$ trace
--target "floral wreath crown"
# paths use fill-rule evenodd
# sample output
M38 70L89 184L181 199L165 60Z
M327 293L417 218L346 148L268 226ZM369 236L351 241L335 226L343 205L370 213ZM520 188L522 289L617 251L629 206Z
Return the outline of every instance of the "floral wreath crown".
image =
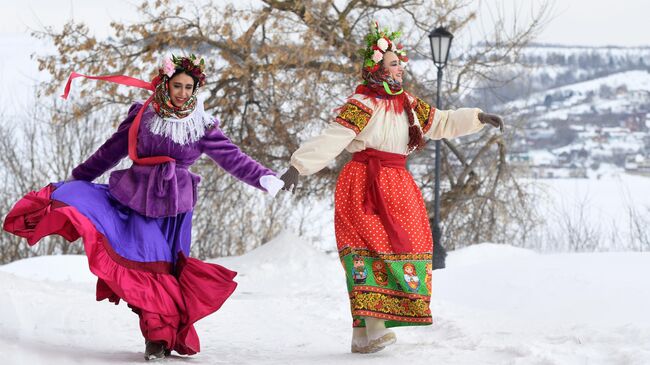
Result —
M401 42L396 44L396 40L401 36L401 31L391 32L388 29L380 30L378 22L374 21L371 25L371 32L365 37L366 43L366 48L361 50L364 57L364 69L370 72L375 72L379 69L380 64L384 57L384 54L388 51L394 52L402 63L408 63L408 58Z
M204 73L205 65L205 60L192 54L187 57L177 57L173 55L169 58L164 59L162 68L159 69L159 76L162 80L163 75L170 79L176 71L181 70L192 76L198 80L198 86L202 86L206 84L206 77Z

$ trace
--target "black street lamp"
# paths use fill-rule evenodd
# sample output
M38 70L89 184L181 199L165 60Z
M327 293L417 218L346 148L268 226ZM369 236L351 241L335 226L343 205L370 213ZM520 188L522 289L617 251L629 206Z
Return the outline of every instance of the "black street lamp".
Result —
M443 70L446 65L448 60L451 43L453 39L453 34L443 27L437 27L429 33L429 37L434 65L437 67L437 95L435 108L442 109L440 95ZM433 240L438 249L433 249L434 255L432 259L432 265L433 269L444 268L445 266L444 259L446 255L441 240L440 215L440 178L441 156L441 140L435 140L435 165L434 208ZM439 252L438 256L435 252Z

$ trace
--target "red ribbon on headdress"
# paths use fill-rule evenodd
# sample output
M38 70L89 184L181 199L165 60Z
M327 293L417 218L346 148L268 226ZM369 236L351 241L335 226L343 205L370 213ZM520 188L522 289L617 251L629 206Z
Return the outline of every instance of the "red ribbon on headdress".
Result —
M139 127L143 113L153 99L153 93L144 103L142 107L139 111L129 129L128 138L128 152L129 156L134 163L140 165L156 165L174 161L176 160L168 156L155 156L140 158L137 155L137 139ZM106 81L123 85L136 87L146 89L155 92L155 86L159 81L158 77L154 78L151 83L140 79L122 75L92 76L85 75L72 72L67 82L62 98L67 100L71 85L72 80L79 77L90 79Z

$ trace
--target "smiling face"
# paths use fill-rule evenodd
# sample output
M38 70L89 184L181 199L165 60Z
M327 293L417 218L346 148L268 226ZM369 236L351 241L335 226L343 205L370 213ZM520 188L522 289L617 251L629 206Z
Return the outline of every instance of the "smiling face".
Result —
M194 80L188 75L182 72L180 72L169 80L168 88L172 104L177 107L181 107L192 95L194 90Z
M404 80L402 79L403 75L403 67L397 55L394 52L388 51L384 54L383 63L383 67L386 71L389 76L394 80L400 83Z

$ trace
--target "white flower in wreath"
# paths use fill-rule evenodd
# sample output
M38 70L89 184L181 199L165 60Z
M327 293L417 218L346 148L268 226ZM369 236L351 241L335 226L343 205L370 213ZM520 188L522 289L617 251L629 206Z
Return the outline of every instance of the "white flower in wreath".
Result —
M197 58L193 61L193 63L195 66L199 66L200 64L201 59Z
M387 48L388 50L388 45L389 45L387 40L383 38L380 38L377 42L377 46L382 52L386 52Z
M383 53L378 50L375 50L373 54L371 59L376 63L379 63L383 58Z

